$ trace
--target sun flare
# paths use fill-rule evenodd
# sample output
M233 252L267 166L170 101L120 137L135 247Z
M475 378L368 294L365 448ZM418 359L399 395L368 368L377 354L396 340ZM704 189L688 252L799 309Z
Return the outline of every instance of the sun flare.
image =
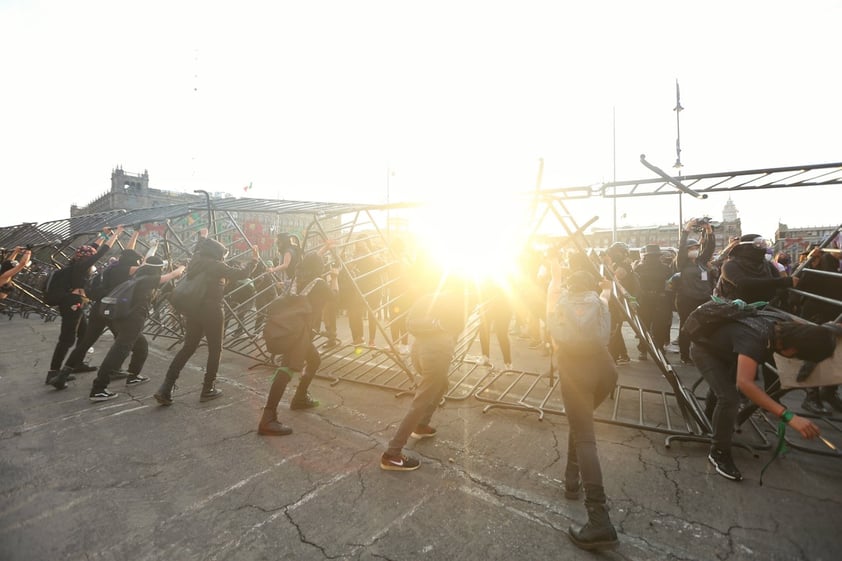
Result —
M528 201L502 197L485 197L466 200L450 200L446 203L430 204L421 211L411 227L418 237L418 242L441 267L449 274L480 282L492 280L502 284L516 272L519 255L523 250L530 231L527 226L528 210Z

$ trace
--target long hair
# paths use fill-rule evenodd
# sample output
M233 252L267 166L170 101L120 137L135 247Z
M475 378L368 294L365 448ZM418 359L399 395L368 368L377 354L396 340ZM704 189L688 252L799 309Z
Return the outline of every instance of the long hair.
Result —
M836 342L836 337L831 330L817 325L794 322L781 322L775 325L775 336L778 348L783 349L795 348L796 352L795 356L799 359L817 363L832 356L835 350Z

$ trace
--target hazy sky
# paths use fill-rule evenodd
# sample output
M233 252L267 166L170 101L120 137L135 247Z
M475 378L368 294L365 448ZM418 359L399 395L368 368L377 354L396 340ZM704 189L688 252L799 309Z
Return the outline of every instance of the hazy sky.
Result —
M385 203L388 170L391 202L464 195L486 198L534 188L540 157L545 160L543 187L575 186L652 176L639 162L639 154L668 171L675 160L675 80L681 85L681 139L685 174L842 161L842 119L839 26L842 4L838 1L578 2L542 1L276 1L272 2L0 0L0 107L4 108L0 136L0 226L66 217L71 203L83 205L109 189L111 169L119 165L129 172L149 171L152 188L188 191L198 188L243 195L242 186L252 183L251 197ZM839 224L842 192L839 188L733 193L745 230L771 236L779 219L793 226ZM621 203L622 224L648 225L677 221L677 199L659 197ZM719 220L728 195L717 195L702 203L685 199L685 217L706 213ZM599 226L611 227L611 203L570 204L585 220L599 213ZM612 110L616 112L616 169L613 162Z

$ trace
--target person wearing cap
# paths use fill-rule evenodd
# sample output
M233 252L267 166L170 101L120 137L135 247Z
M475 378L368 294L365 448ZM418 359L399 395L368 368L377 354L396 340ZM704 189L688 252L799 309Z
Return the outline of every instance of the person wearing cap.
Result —
M87 322L83 312L88 300L84 287L92 266L109 251L123 231L123 226L119 225L101 245L94 244L79 246L67 266L70 267L70 277L68 283L68 291L64 296L58 306L61 319L60 334L53 353L46 381L47 384L52 384L59 375L62 364L68 352L75 342L80 341L83 337ZM81 365L76 368L75 372L90 372L96 370L94 366ZM105 230L98 239L105 235Z
M147 317L149 305L159 286L181 276L185 270L184 265L162 276L162 271L166 264L162 259L156 256L150 256L137 270L132 277L137 281L131 295L131 310L126 317L109 321L109 326L115 334L114 342L104 358L93 382L89 398L91 402L99 402L113 399L119 395L108 390L112 372L119 371L130 352L133 356L126 381L126 388L146 383L150 379L140 373L148 353L148 344L142 332Z
M65 380L74 372L84 371L85 366L83 362L86 354L108 327L101 310L101 304L98 299L92 301L91 307L84 335L77 343L65 361L61 370L65 371ZM114 288L131 277L139 267L143 257L134 250L140 231L136 229L117 260L113 264L107 265L103 273L103 281L102 294L106 295ZM120 372L110 374L125 377L127 373Z
M663 353L666 345L670 340L670 329L672 321L672 303L666 289L666 285L673 273L672 267L663 262L661 248L656 244L649 244L644 247L642 253L642 260L635 269L640 281L639 306L639 314L642 325L651 335L654 345ZM638 346L641 361L646 358L647 347L642 340Z
M679 330L678 343L681 363L688 364L692 362L689 352L690 348L690 339L681 329L690 313L697 307L710 299L714 286L713 275L708 266L715 250L715 238L711 224L707 221L692 219L685 224L681 233L678 252L675 261L675 269L679 276L675 286L675 307L679 317ZM695 231L699 231L699 239L689 237Z

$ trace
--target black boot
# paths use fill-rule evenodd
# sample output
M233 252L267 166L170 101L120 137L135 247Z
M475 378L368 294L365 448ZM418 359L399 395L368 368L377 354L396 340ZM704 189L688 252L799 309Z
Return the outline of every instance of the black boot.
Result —
M168 372L165 377L164 381L154 395L154 397L159 404L166 406L172 405L173 401L172 394L175 387L176 376Z
M611 548L618 544L617 534L609 518L603 486L587 486L586 488L586 497L585 504L588 515L588 521L581 527L570 526L568 533L571 540L579 549L594 550Z
M290 409L293 410L308 409L317 407L320 403L319 401L314 399L309 395L308 390L310 383L312 380L312 376L309 377L305 375L300 380L295 394L290 402Z
M76 378L72 371L70 367L65 366L58 370L49 370L45 381L45 385L52 385L56 381L59 376L63 374L65 382L75 380ZM62 387L57 389L63 389Z
M206 402L220 397L223 391L215 387L216 375L210 377L206 375L204 381L202 391L200 395L200 402Z
M75 380L75 376L71 372L71 368L64 366L56 375L51 378L48 377L48 383L54 387L58 390L64 390L67 386L67 382L70 381Z

